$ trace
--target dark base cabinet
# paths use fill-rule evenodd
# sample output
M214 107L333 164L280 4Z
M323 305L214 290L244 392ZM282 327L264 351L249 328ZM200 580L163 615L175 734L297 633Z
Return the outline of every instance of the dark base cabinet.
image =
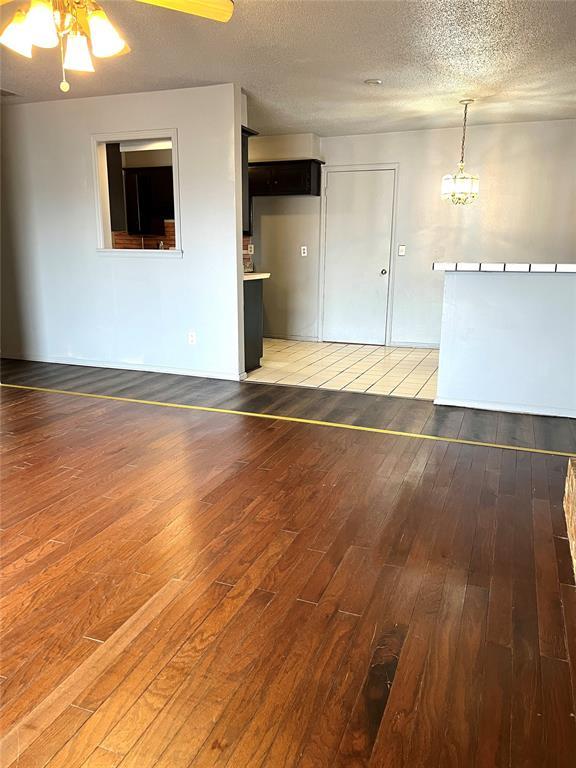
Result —
M246 373L260 367L260 361L263 355L263 279L258 279L244 281L244 331L245 365Z

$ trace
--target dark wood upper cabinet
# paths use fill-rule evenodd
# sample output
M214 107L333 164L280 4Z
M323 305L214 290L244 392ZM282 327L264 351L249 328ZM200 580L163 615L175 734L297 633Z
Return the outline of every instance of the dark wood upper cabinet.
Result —
M259 162L249 163L249 188L250 196L314 195L318 197L321 193L321 167L323 163L318 160L289 160L287 161Z

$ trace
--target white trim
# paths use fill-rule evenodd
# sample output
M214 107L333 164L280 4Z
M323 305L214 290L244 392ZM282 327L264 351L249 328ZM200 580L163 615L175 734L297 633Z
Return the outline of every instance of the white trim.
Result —
M87 360L58 355L50 356L32 354L26 355L9 352L3 352L4 357L10 359L26 360L32 362L40 362L110 369L125 370L182 375L203 378L211 378L234 381L239 381L246 377L246 373L214 371L198 371L189 369L155 365L110 361Z
M318 337L314 336L288 334L276 335L268 333L263 337L266 339L284 340L299 341L309 342L322 343Z
M113 249L104 248L96 250L97 254L104 257L145 258L170 258L179 259L183 258L183 251L178 249Z
M445 405L484 410L534 415L553 416L572 418L576 418L576 410L571 409L553 408L528 405L515 405L508 403L461 400L456 400L448 398L437 398L433 401L435 405Z
M426 342L405 342L407 341L398 342L393 340L385 346L404 348L412 348L435 349L439 349L440 345L438 343Z
M400 163L395 163L328 165L322 166L322 175L321 192L322 196L321 209L320 234L319 270L318 279L318 341L324 342L324 281L326 257L327 191L328 173L332 172L359 171L394 171L392 213L390 250L386 316L384 334L384 346L393 346L391 341L392 327L394 287L396 268L396 260L398 247L396 229L399 176Z
M160 250L154 252L157 258L182 258L183 254L181 231L181 217L180 194L178 141L178 132L177 128L91 134L91 142L93 165L93 174L96 210L97 240L96 253L102 256L124 256L129 255L136 257L149 255L151 249L113 249L111 239L107 170L105 160L104 144L124 141L154 139L170 139L172 143L172 161L175 233L175 249L168 249ZM130 250L130 254L125 253Z

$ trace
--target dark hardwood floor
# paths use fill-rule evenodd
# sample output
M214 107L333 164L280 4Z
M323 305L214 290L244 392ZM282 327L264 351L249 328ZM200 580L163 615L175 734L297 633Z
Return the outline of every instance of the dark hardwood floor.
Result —
M2 638L1 683L2 765L6 768L254 768L415 768L573 767L576 750L576 594L561 504L567 458L287 422L5 388L2 393ZM292 390L170 377L50 366L9 364L4 376L32 384L241 407L298 409ZM460 432L467 417L476 436L497 438L500 421L431 406L369 396L380 423L423 427L436 413L436 428ZM353 403L314 392L306 401L309 416L353 418Z
M1 360L1 376L4 383L60 389L79 392L235 410L316 420L429 435L561 452L576 455L576 420L572 419L495 412L434 405L428 401L346 392L244 382L236 382L166 374L9 360Z

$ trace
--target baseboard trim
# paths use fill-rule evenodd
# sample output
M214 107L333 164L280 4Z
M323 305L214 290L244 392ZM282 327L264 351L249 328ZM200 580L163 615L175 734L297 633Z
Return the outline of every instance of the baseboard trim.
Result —
M391 340L389 346L403 348L411 348L434 349L439 349L439 344L428 343L414 342L400 342Z
M468 408L482 410L533 415L572 418L576 418L576 410L523 405L518 406L513 404L497 402L488 402L438 397L433 401L435 405L441 405Z
M321 341L318 337L314 336L310 336L288 335L289 334L281 335L271 335L264 332L264 339L281 340L299 341L312 342L319 342Z
M202 371L173 367L111 361L83 360L61 356L25 355L5 352L2 356L7 359L14 359L32 362L39 362L70 365L89 367L136 371L182 375L201 378L209 378L233 381L240 381L245 378L246 374L215 371Z

